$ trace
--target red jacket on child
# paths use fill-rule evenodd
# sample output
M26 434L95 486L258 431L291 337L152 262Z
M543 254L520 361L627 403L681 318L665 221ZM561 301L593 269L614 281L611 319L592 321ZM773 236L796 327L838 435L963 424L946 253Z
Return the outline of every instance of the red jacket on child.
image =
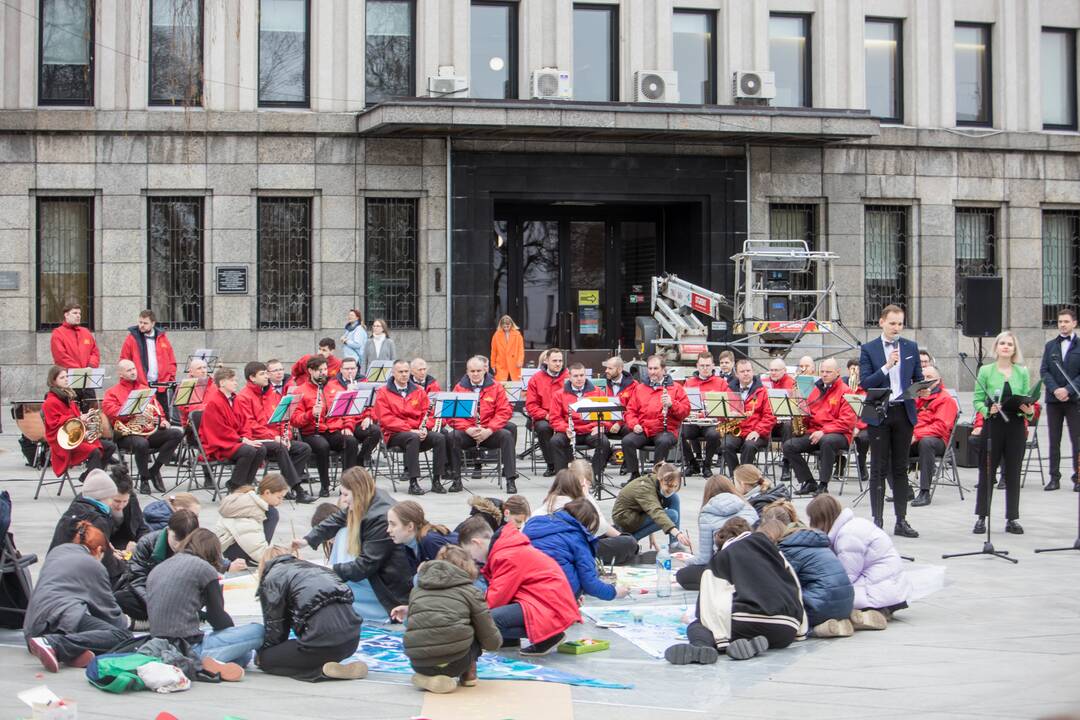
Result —
M915 403L917 411L917 423L914 429L913 438L917 441L927 437L938 437L942 442L947 443L959 413L958 403L940 383L932 390L930 396L925 398L919 397L915 399Z
M806 431L807 435L820 430L827 434L832 433L843 435L850 445L858 418L848 402L842 396L851 392L849 387L838 378L823 394L821 380L817 381L805 403L811 415L807 420Z
M565 368L556 376L551 376L546 369L542 369L530 378L526 391L526 401L525 406L527 415L535 422L542 420L547 420L550 408L549 404L551 397L557 389L561 388L568 375Z
M136 326L128 327L129 333L125 338L120 353L120 359L126 359L132 361L136 367L139 379L143 384L148 384L146 368L148 361L144 362L144 356L148 351L146 347L145 336ZM165 333L159 329L155 328L155 340L154 344L157 363L157 377L156 382L162 383L173 382L176 378L176 363L174 351Z
M207 456L214 460L228 460L240 449L244 427L235 406L236 397L231 404L227 397L218 387L208 387L200 425L199 436Z
M429 431L433 429L435 421L432 414L429 410L430 402L427 392L410 379L406 387L406 393L403 397L393 378L389 378L385 386L376 391L374 417L382 429L384 441L388 442L393 435L399 432L417 431L426 413L427 418L424 424Z
M632 431L636 425L641 425L646 436L652 437L665 430L678 436L681 423L690 413L689 400L682 386L672 380L670 376L665 376L661 385L654 386L646 382L636 383L625 415L627 428ZM663 428L662 400L664 387L666 388L672 403L667 414L667 427Z
M70 451L63 448L58 444L57 433L66 421L74 417L81 417L75 400L67 400L51 390L46 394L42 407L45 431L45 437L50 449L51 465L58 478L66 470L83 462L93 451L102 448L100 441L89 442L85 441Z
M492 380L491 375L485 375L481 388L478 394L478 416L480 426L494 432L503 429L512 416L513 412L504 388L501 384ZM476 426L476 419L468 419L461 418L449 420L449 425L455 429L465 431L468 427ZM454 386L453 393L475 393L473 386L466 375L459 383Z
M50 339L50 346L54 364L67 369L74 369L90 367L97 368L100 364L100 355L94 336L90 330L80 325L71 325L65 322L53 330Z
M272 398L275 394L249 381L237 394L234 400L234 408L240 419L243 437L256 440L267 439L277 439L280 433L280 424L269 426L269 419L277 405L278 401Z
M574 391L570 380L566 380L561 390L553 395L548 419L554 431L563 434L567 432L569 424L568 420L569 414L573 412L574 433L580 435L589 435L597 426L597 421L585 418L578 412L570 410L570 406L577 402L583 397L608 397L605 392L595 387L591 381L586 379L580 394ZM604 426L605 430L609 428L612 423L605 421Z

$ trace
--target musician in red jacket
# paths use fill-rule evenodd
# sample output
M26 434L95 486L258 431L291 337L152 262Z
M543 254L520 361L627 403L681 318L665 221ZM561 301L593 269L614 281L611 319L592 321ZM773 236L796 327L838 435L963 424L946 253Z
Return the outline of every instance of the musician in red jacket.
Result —
M352 433L358 444L358 464L365 467L371 467L372 454L379 444L381 437L381 429L375 420L372 406L368 404L359 415L340 418L339 422L343 431ZM338 392L348 390L365 379L358 376L358 363L355 357L346 357L341 361L341 365L338 375L328 381L328 385Z
M668 375L664 358L659 355L651 355L647 361L647 380L634 385L635 391L625 414L627 424L631 431L623 438L624 463L632 479L640 476L638 454L640 449L650 442L654 444L654 464L665 459L675 445L681 423L690 413L689 401L683 388Z
M767 446L776 421L768 397L768 391L755 373L753 363L744 357L735 363L735 381L729 384L731 392L736 393L742 403L742 410L745 416L740 422L738 434L727 434L723 441L722 452L725 466L729 477L733 476L735 468L741 464L754 464L757 452Z
M548 419L550 398L554 390L562 387L567 375L564 366L564 355L559 348L552 348L545 351L539 370L531 378L526 388L526 413L546 464L546 469L543 476L550 477L555 475L555 461L551 446L553 430Z
M280 400L285 394L289 393L294 385L291 377L286 375L285 369L283 364L278 358L272 358L266 362L267 367L268 379L267 392L275 396L275 402Z
M421 387L427 392L429 396L437 392L443 392L436 378L428 374L428 366L426 360L421 357L416 357L410 363L410 376L413 382Z
M106 391L102 404L102 412L113 425L116 445L120 448L133 454L138 468L141 494L150 494L151 482L157 493L165 493L166 489L161 474L161 468L170 462L183 437L183 432L169 424L167 417L156 398L152 398L142 417L120 414L127 399L132 391L148 388L147 384L139 379L136 364L128 359L121 359L118 363L118 383ZM132 424L142 425L148 434L124 434L118 425L117 420L129 428ZM149 465L150 452L157 452L154 464Z
M943 455L959 413L958 403L943 386L939 371L932 365L923 368L923 379L937 381L929 389L929 395L916 398L917 421L913 432L910 455L919 457L920 482L919 493L911 505L919 507L931 504L930 487L936 465L937 458Z
M301 384L308 378L308 369L307 362L314 357L320 356L326 359L327 365L327 379L335 377L340 372L341 362L334 354L336 343L332 338L326 337L319 341L317 354L306 354L296 361L292 367L291 377L294 384Z
M703 471L703 476L707 478L712 475L711 460L720 447L721 439L714 422L710 425L688 422L682 426L683 451L686 462L686 477L693 476ZM698 355L695 373L684 382L684 388L697 388L700 393L711 392L729 392L729 383L723 375L717 374L712 353L703 352ZM698 450L701 439L705 443L704 456L699 463ZM692 413L687 419L703 418L703 413Z
M234 469L226 488L230 491L242 486L256 484L255 477L266 456L266 449L255 439L244 435L244 427L236 406L236 399L239 381L234 370L223 367L214 372L215 385L208 387L199 428L199 436L207 456L214 460L227 460L234 463Z
M789 391L795 389L796 385L794 378L787 373L787 368L783 359L779 358L774 358L769 364L768 377L763 380L763 385L768 389L784 390Z
M79 445L69 450L59 445L58 432L69 419L81 417L75 393L68 386L67 368L53 365L46 376L48 389L42 407L46 441L49 445L51 464L55 474L59 477L67 470L81 463L86 462L86 469L79 477L80 482L91 469L104 469L107 460L113 453L115 448L112 443L102 438L89 441L84 439Z
M782 446L783 454L793 468L796 479L801 482L798 495L827 493L837 457L848 449L858 417L842 395L851 391L840 379L839 367L835 358L826 358L821 362L819 379L806 401L806 407L810 414L806 419L805 435L785 440ZM820 450L818 483L813 480L805 455L814 449Z
M392 376L385 385L376 392L374 413L383 433L384 440L388 448L400 448L404 456L405 471L409 482L409 494L422 495L425 491L419 486L419 452L429 450L433 452L431 491L440 494L447 492L441 483L441 477L447 472L447 440L444 434L432 431L436 420L432 416L429 398L425 390L411 380L409 361L397 360L392 367Z
M586 376L586 371L582 363L573 363L569 369L569 378L558 393L553 394L550 408L549 421L553 429L552 448L557 470L565 469L572 459L571 445L590 447L594 450L592 460L593 476L599 481L611 455L612 449L605 432L610 423L596 420L572 410L571 406L585 397L607 397L606 393L596 387ZM570 426L571 419L573 424L572 430Z
M209 368L206 362L200 358L192 358L189 362L187 370L187 378L207 379L207 394L214 381L209 374ZM206 396L204 393L202 402L179 406L179 414L182 425L186 426L191 413L205 408Z
M174 382L176 378L176 361L173 348L164 331L156 325L156 318L152 310L144 309L139 315L136 325L128 328L129 335L124 339L119 358L132 361L136 367L139 381L149 386ZM168 393L163 387L157 391L157 399L162 409L168 414Z
M82 315L81 305L75 303L69 303L63 307L63 322L51 332L50 346L54 364L65 369L96 368L100 367L100 353L93 333L81 325ZM87 409L86 402L96 400L95 389L86 388L74 390L79 403Z
M280 400L269 390L269 379L265 363L253 361L246 364L244 371L246 382L244 386L237 394L234 406L241 422L243 436L260 441L266 452L267 459L276 463L290 487L290 498L301 504L314 503L315 497L307 492L302 482L306 479L307 464L312 452L308 444L293 438L291 422L269 423L270 419Z
M307 380L297 385L294 392L299 398L293 403L291 422L300 432L301 440L310 446L315 458L320 479L319 497L328 497L330 488L329 473L330 451L341 453L342 472L357 464L358 446L356 437L350 432L344 431L344 424L341 419L328 417L334 398L340 390L340 384L336 387L328 383L327 359L320 355L313 355L306 362Z
M466 363L466 375L453 388L454 393L475 393L477 397L477 413L475 418L459 418L450 420L451 431L449 435L452 456L457 455L451 471L453 478L450 491L455 492L462 490L460 471L462 464L462 449L468 447L499 448L501 452L503 475L505 479L506 491L509 495L516 494L516 464L514 435L506 426L513 412L503 386L488 374L484 360L478 356L473 356Z

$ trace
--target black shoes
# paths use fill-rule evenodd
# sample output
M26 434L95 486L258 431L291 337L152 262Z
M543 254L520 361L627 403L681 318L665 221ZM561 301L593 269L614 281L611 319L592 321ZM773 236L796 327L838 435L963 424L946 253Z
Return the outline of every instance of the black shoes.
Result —
M1011 534L1020 535L1024 534L1024 530L1017 520L1007 520L1005 530L1005 532Z
M523 656L539 656L546 655L555 650L559 644L565 637L564 633L560 632L553 636L540 642L527 646L521 646L518 653Z
M812 493L814 497L824 494L828 494L827 485L819 485L814 489Z
M1004 479L1000 479L996 485L996 489L999 490L1005 490L1006 488L1006 484Z
M710 646L700 646L688 644L678 644L665 649L664 658L673 665L685 665L693 663L702 664L714 664L720 655L715 648Z
M977 520L973 528L972 533L978 535L985 534L986 530L986 522L985 518L981 517L977 519Z
M883 519L881 518L873 518L873 521L875 525L879 528L883 528Z
M158 471L152 473L151 480L153 488L160 494L166 494L166 489L159 469Z
M920 490L918 495L911 503L911 507L923 507L931 504L930 492L925 490Z
M454 493L460 492L464 490L461 480L460 476L454 476L452 479L451 484L449 488L449 492Z
M702 466L701 474L703 478L708 479L713 476L713 470L711 465L706 464Z
M555 476L557 472L554 467L550 466L549 465L543 474L543 477L551 477Z
M294 491L294 501L299 504L310 504L315 502L316 497L310 493L301 485L297 485Z
M817 487L816 483L812 481L807 481L802 484L798 489L796 493L798 495L810 495L814 494Z
M909 538L919 538L919 533L910 526L906 519L899 519L896 523L894 529L894 535L897 536Z
M329 489L325 487L321 487L318 494L318 498L324 498L329 497L330 493L329 494Z
M1055 491L1060 489L1060 483L1058 479L1052 478L1043 488L1044 491Z
M431 483L431 492L437 494L446 494L446 489L442 485L439 476L433 476Z
M420 487L419 483L418 478L409 478L409 485L408 494L418 496L424 495L425 491Z
M699 474L701 471L701 467L697 461L691 461L687 466L685 470L685 477L690 477Z
M139 487L139 493L143 495L151 495L150 483L145 479L141 479Z
M768 640L763 636L756 636L752 638L741 638L731 641L725 651L730 660L744 660L752 658L764 652L768 649Z
M506 491L508 495L512 495L517 494L518 490L516 484L516 476L512 477L508 477L506 480Z

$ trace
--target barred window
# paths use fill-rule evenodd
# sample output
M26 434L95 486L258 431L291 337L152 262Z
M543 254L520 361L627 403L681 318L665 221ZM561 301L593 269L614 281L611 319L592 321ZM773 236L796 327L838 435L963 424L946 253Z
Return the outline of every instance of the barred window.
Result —
M158 322L170 329L201 329L203 325L203 233L204 199L200 197L151 197L148 206L148 252L149 262L148 307L154 310Z
M37 326L40 331L56 327L61 323L63 306L69 302L78 302L82 308L83 325L93 329L93 199L89 197L40 197L37 202Z
M1056 327L1058 309L1063 306L1080 307L1080 210L1044 210L1042 221L1042 284L1043 308L1042 319L1044 327Z
M366 83L365 101L370 105L395 97L415 96L415 5L413 0L366 0L366 51L365 55Z
M996 274L996 240L997 212L991 208L956 208L955 223L955 254L956 266L955 277L956 311L955 321L957 326L962 326L965 301L963 279L969 276L988 276Z
M906 307L907 253L907 207L898 206L867 206L865 214L865 246L864 269L865 320L866 326L877 326L882 308L890 304Z
M311 327L312 265L311 240L311 198L285 197L263 197L258 199L258 328L263 329L305 329Z
M770 238L778 240L804 240L809 250L817 250L817 206L812 204L771 204L770 209ZM790 319L802 319L808 317L815 307L817 298L807 295L791 298ZM816 274L812 263L809 273L791 273L791 290L816 290Z
M199 106L202 101L202 0L151 0L150 62L150 105L170 105Z
M38 95L40 105L93 105L94 45L94 0L39 0L39 62Z
M391 326L397 328L419 328L418 227L418 199L368 198L366 202L365 225L366 314L369 318L382 317Z

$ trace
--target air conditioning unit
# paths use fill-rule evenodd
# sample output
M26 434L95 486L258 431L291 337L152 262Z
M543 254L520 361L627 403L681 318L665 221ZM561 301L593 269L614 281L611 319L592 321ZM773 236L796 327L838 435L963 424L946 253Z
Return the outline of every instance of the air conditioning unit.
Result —
M429 96L438 98L463 96L468 90L468 81L466 77L453 74L453 66L440 66L438 76L428 76L428 88Z
M572 99L572 92L571 77L569 72L555 68L540 68L533 72L531 78L531 97L537 99L548 99L565 100Z
M771 71L736 71L733 75L733 98L740 99L767 100L776 98L775 73Z
M637 102L666 103L679 103L679 96L676 71L645 70L635 72L635 93Z

